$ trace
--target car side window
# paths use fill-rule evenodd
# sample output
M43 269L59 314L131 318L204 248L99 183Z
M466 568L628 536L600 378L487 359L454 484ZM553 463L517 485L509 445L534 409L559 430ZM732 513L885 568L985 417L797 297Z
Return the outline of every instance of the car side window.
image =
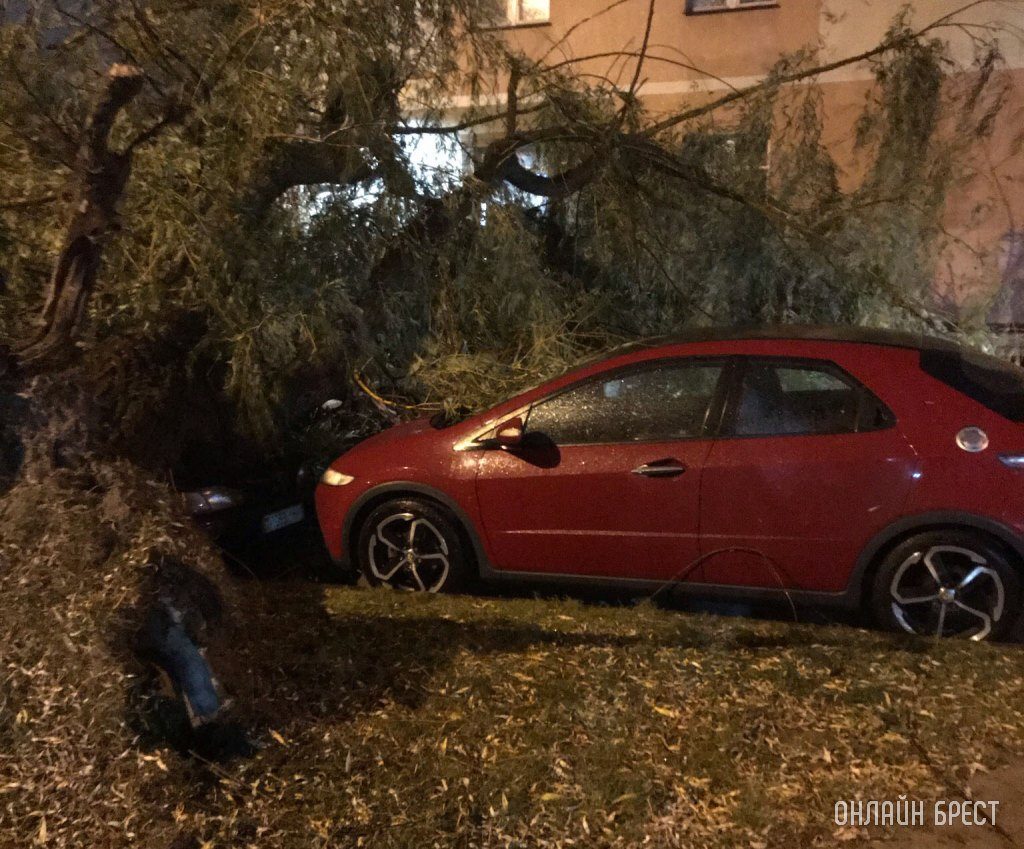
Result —
M754 360L747 363L743 372L732 431L734 436L755 436L848 433L879 428L887 424L888 411L861 386L829 364L778 363Z
M658 441L701 437L723 368L722 362L688 362L675 361L624 372L617 372L595 378L540 402L531 409L526 422L526 432L543 434L558 445Z

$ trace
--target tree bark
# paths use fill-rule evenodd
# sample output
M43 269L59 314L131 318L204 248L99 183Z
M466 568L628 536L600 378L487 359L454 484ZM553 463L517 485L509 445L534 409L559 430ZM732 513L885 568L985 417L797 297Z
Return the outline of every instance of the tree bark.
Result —
M16 352L19 365L31 369L68 352L79 330L88 300L93 290L106 241L117 228L117 206L124 192L130 172L134 143L122 151L110 150L109 138L118 114L142 91L143 72L134 66L115 64L109 69L105 87L83 133L72 179L75 189L76 205L51 277L48 293L42 313L42 325L36 335Z
M474 177L488 184L495 185L504 182L522 191L551 199L559 199L578 192L598 177L608 156L592 153L579 163L561 172L549 176L534 172L522 165L516 153L519 144L515 138L503 138L489 145L483 160L474 172Z
M257 168L251 181L244 191L241 201L241 211L246 221L258 223L263 220L274 203L284 192L293 187L322 184L349 185L370 179L376 174L375 170L358 146L341 140L337 143L314 139L296 138L268 143L263 160Z

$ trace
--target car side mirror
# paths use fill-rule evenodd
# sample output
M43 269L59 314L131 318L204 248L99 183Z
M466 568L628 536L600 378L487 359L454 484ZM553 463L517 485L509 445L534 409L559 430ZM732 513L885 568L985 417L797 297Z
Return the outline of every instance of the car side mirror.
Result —
M524 423L522 417L515 417L501 424L497 429L495 435L495 443L502 448L513 448L519 446L522 442L524 434Z

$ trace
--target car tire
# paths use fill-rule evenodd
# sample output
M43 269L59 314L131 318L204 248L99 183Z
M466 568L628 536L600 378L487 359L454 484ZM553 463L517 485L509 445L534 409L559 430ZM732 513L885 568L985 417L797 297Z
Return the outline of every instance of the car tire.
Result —
M879 624L891 630L927 636L959 637L976 640L996 640L1006 635L1020 616L1021 582L1015 559L1002 545L983 534L967 530L950 529L921 532L897 544L882 560L872 582L870 604L874 617Z
M357 541L356 560L364 579L373 586L388 585L395 589L432 593L461 591L469 586L472 575L471 565L456 519L444 508L431 501L415 498L401 498L388 501L374 508L361 523Z

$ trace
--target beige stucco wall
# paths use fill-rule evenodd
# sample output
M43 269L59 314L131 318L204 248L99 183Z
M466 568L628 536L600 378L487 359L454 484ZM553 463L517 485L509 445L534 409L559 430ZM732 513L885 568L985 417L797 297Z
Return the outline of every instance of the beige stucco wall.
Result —
M656 0L649 47L651 55L691 65L693 70L653 59L647 60L642 75L650 91L683 90L679 82L710 79L695 69L704 69L719 77L752 76L763 74L782 54L816 42L820 0L785 0L777 7L752 9L716 14L684 15L685 0ZM509 42L535 58L548 54L553 61L624 50L638 51L642 45L649 0L628 0L608 10L609 0L552 0L550 25L509 31ZM622 86L628 86L635 67L635 59L604 57L578 65L583 71L611 78Z
M963 65L969 64L974 54L974 38L985 35L985 28L993 27L1001 31L999 42L1000 49L1010 68L1024 67L1024 4L1019 0L985 0L966 9L969 0L916 0L909 10L907 24L916 30L948 18L942 26L934 30L934 35L946 42L955 61ZM823 57L827 60L856 54L868 49L880 42L896 16L906 4L906 0L823 0L820 9L820 30L823 48Z

